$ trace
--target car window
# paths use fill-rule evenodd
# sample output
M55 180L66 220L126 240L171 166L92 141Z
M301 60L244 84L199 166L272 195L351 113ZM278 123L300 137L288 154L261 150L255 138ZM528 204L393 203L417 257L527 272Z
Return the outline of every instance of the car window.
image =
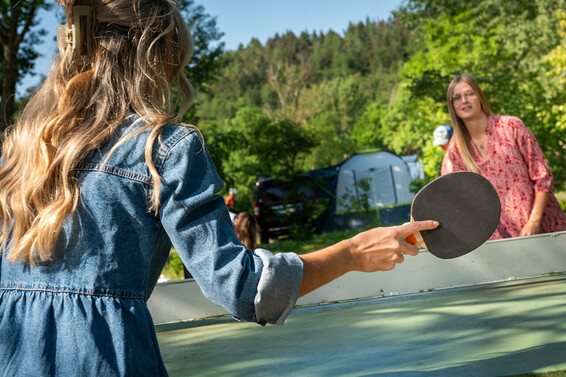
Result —
M280 204L312 199L313 195L312 183L307 180L302 180L292 183L282 182L275 180L270 181L265 181L260 184L257 189L257 199L261 201L263 205L271 206Z
M280 203L284 199L285 191L279 186L268 186L262 188L260 198L265 205L275 205Z

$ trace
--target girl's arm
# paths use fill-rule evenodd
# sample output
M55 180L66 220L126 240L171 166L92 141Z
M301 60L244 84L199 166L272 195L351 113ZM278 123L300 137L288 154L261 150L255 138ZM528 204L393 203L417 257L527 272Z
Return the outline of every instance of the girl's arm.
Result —
M303 277L299 293L302 296L328 283L350 271L360 271L364 272L385 271L393 269L397 263L401 263L405 260L403 254L418 255L418 247L405 242L406 237L418 231L432 229L438 226L437 222L428 220L410 223L402 226L383 228L376 228L360 233L353 237L321 250L300 256L303 262Z

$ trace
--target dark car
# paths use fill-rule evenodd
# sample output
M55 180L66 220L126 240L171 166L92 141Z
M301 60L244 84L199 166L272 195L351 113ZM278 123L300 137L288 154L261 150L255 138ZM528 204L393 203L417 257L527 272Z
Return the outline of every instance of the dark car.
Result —
M258 179L254 191L254 212L260 228L261 243L266 243L272 238L276 238L296 232L318 232L321 228L327 213L335 198L335 188L337 173L337 167L314 170L288 180L281 180L270 177Z

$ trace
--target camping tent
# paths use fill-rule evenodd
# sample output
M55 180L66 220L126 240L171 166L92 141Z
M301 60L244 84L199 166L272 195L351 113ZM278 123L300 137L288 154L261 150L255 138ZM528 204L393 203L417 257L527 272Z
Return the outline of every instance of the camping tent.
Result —
M406 162L400 157L388 152L380 151L369 151L353 155L341 164L337 179L336 194L336 205L335 214L351 212L361 205L366 208L373 209L391 205L411 202L414 196L410 189L410 184L412 180L411 172Z
M289 231L291 226L283 224L284 219L280 215L282 208L292 208L296 215L294 219L300 218L312 222L312 213L307 212L315 207L306 205L310 202L324 204L325 210L316 217L316 227L318 231L327 232L338 230L354 229L374 225L378 220L380 225L396 225L410 220L410 204L414 195L410 190L410 184L413 179L410 166L404 159L389 152L377 151L367 151L355 154L339 164L321 169L311 170L300 177L301 184L285 183L272 178L261 178L256 184L254 195L256 206L255 210L263 237L282 234ZM417 172L422 169L421 163L410 157L409 162L414 164ZM295 196L295 203L285 202L291 196ZM294 225L306 226L306 223L295 223ZM307 211L306 215L298 213L303 210ZM303 201L299 206L297 200Z

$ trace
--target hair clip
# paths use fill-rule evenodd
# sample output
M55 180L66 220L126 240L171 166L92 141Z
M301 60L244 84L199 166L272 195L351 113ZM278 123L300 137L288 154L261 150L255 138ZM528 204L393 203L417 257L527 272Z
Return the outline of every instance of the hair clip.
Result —
M57 44L60 51L65 50L68 46L72 46L74 52L78 55L83 56L88 55L92 45L93 31L92 33L93 21L93 10L91 6L73 6L73 21L70 28L66 24L62 25L57 25Z

